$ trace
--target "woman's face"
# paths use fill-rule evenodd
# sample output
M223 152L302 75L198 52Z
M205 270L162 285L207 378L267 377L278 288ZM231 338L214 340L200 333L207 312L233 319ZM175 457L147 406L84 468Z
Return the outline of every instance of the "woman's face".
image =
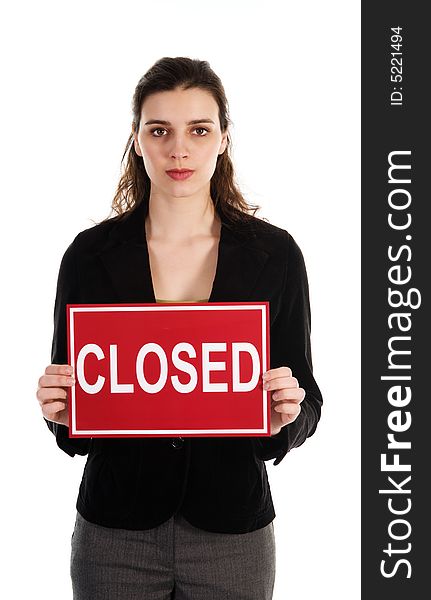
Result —
M199 88L183 89L178 88L171 91L158 92L147 97L142 106L139 131L134 133L134 147L137 154L143 158L145 169L151 181L151 192L159 192L175 197L191 196L197 193L209 192L210 180L215 170L217 158L225 150L227 141L227 131L222 135L218 114L218 105L210 93ZM166 171L175 169L193 169L192 175L184 179L174 179Z

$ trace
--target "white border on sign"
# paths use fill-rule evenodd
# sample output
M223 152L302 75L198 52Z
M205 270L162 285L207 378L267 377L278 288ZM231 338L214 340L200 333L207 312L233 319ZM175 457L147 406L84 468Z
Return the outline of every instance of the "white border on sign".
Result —
M75 373L74 328L74 314L85 312L136 312L174 310L256 310L261 311L262 337L262 368L264 373L267 369L266 358L267 322L266 315L267 305L263 304L223 306L197 305L173 305L167 306L119 306L73 307L69 308L69 327L71 358L71 365ZM194 434L253 434L266 433L267 427L267 390L262 389L263 428L259 429L185 429L175 430L171 429L161 430L152 429L148 430L141 429L135 430L130 429L98 430L78 430L76 426L76 403L75 386L71 386L71 411L72 433L79 435L112 435L127 434L134 435L138 434L169 435Z

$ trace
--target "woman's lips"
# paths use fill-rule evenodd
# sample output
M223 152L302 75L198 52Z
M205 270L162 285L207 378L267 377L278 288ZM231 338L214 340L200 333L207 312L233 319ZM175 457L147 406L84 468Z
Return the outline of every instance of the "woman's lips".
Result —
M166 172L172 179L177 180L183 180L188 178L195 172L191 170L179 171L173 170L166 171Z

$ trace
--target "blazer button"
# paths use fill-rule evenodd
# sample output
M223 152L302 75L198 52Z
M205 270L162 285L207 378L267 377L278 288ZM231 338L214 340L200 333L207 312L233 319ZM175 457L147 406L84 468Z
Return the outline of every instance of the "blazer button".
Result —
M182 448L184 444L184 439L181 437L177 438L174 438L171 443L171 445L174 447L172 448L178 449Z

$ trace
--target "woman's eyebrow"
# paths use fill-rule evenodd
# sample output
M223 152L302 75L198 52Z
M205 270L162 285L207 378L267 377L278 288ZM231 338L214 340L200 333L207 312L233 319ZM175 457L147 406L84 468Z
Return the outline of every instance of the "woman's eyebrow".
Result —
M195 119L191 121L188 122L187 125L190 125L202 123L210 123L215 124L213 120L208 118L204 118L202 119ZM172 124L168 121L164 120L153 119L146 122L145 121L145 125L160 124L166 125L170 125Z

